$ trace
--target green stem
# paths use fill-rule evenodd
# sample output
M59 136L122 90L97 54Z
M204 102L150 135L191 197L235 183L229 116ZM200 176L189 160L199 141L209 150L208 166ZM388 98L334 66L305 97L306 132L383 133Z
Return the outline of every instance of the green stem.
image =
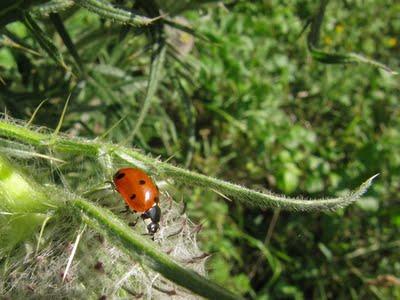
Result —
M397 75L400 73L396 70L394 70L387 66L379 62L359 54L351 52L347 53L329 52L321 50L318 45L320 36L320 32L322 25L325 13L329 0L322 0L317 11L314 16L312 21L310 31L307 38L308 42L308 47L311 54L313 58L323 63L330 64L336 64L361 63L368 64L374 67L382 69L392 75Z
M148 25L153 22L153 19L148 18L143 16L136 15L128 11L114 7L112 4L104 0L74 0L77 4L107 19L111 19L122 23L129 24L135 26L139 26Z
M155 271L161 274L166 278L191 291L201 296L211 299L240 299L239 295L235 295L196 273L183 267L175 262L166 254L160 251L155 245L136 233L130 228L119 220L117 217L107 210L97 206L83 199L76 199L71 202L74 208L81 210L88 218L83 218L87 224L95 229L105 231L108 236L111 240L115 240L123 246L127 253L135 259L140 261Z
M48 2L35 5L30 8L29 11L34 14L47 15L45 14L56 13L65 10L75 4L72 0L54 0Z
M160 161L132 149L117 145L96 140L93 141L75 138L68 138L62 136L42 133L8 122L4 120L0 120L0 136L15 139L22 142L37 146L45 146L57 151L94 157L101 155L109 155L114 158L118 158L122 159L128 163L146 169L154 169L161 175L173 179L177 182L192 186L198 186L210 189L241 202L246 205L264 208L276 207L288 210L307 211L320 211L333 210L350 204L358 199L368 189L376 175L367 180L355 190L342 197L322 199L289 198L282 195L277 195L269 191L260 192L246 188L242 186L187 170Z

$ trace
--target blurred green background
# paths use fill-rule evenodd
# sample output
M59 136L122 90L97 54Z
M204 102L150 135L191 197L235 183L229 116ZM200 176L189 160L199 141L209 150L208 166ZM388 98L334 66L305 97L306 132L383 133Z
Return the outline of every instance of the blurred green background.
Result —
M47 99L37 114L34 124L55 128L67 97L71 97L62 131L72 135L94 138L104 133L122 118L121 123L106 136L116 143L124 142L182 166L260 190L267 189L290 196L325 197L339 195L377 173L381 173L366 195L353 206L331 213L299 213L245 208L236 202L230 202L213 192L181 186L178 193L188 204L188 212L192 219L204 227L199 236L203 250L213 254L208 263L209 277L248 298L269 299L400 299L400 201L400 132L399 77L365 64L323 64L313 59L307 46L308 23L318 8L318 3L312 4L308 1L183 1L177 4L173 1L145 2L114 1L115 5L140 11L151 16L153 7L163 8L171 22L162 28L167 38L167 51L164 64L157 73L159 84L143 124L133 139L129 139L143 105L151 57L150 48L156 42L153 26L133 28L113 22L72 4L57 15L44 15L36 8L47 1L33 1L32 16L62 55L63 63L51 58L19 16L6 12L8 26L1 28L0 53L0 109L15 118L28 120L41 102ZM328 5L321 29L319 47L328 52L360 53L398 70L400 59L400 4L395 1L335 1ZM63 27L68 33L79 58L78 62L60 34ZM178 31L174 21L184 24L184 31Z

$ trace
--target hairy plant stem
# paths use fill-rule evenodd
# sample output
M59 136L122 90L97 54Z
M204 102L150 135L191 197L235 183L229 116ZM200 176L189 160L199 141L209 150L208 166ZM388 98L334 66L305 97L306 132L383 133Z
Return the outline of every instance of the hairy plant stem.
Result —
M153 20L146 17L134 14L132 12L121 9L113 6L110 2L102 0L74 0L75 3L107 19L111 19L117 22L133 25L131 26L140 26L152 24Z
M86 140L39 132L4 120L0 120L0 136L13 139L42 148L48 148L54 151L98 157L100 155L108 155L114 158L120 158L130 164L146 169L155 170L158 174L181 183L192 186L198 186L214 190L226 196L239 201L248 206L253 206L262 208L277 207L288 210L307 211L318 211L333 210L347 205L355 201L368 189L376 175L368 179L357 189L342 197L310 200L299 198L291 198L281 195L277 195L268 191L260 192L246 188L242 186L194 172L165 163L141 153L133 149L97 140Z
M83 212L84 216L84 220L89 226L106 233L109 239L113 240L122 245L125 252L136 260L146 265L166 278L187 289L201 296L211 299L241 299L238 295L233 294L228 291L196 273L183 267L175 262L166 254L160 251L155 245L136 233L128 226L120 221L117 217L107 210L97 206L82 198L78 198L70 202L73 207Z

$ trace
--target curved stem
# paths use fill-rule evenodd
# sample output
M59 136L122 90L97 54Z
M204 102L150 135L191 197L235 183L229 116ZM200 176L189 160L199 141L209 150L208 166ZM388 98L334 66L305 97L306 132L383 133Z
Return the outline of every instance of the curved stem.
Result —
M155 271L161 274L166 278L191 291L199 295L209 299L240 299L240 296L234 294L203 277L191 270L186 269L174 261L166 254L161 251L152 243L133 231L125 224L109 211L79 197L71 202L73 207L80 210L88 217L83 219L87 224L97 230L104 231L110 239L115 241L122 245L126 253L135 259L140 261Z
M129 24L135 26L139 26L148 25L154 20L143 16L136 15L128 11L115 7L110 3L106 1L92 0L74 0L77 4L105 18L114 20L118 22Z
M268 191L261 192L249 189L245 187L222 180L207 176L165 163L129 148L113 144L95 140L88 140L59 136L55 136L51 134L42 133L8 122L4 120L0 120L0 136L11 138L33 145L47 147L57 151L94 157L98 157L102 155L110 155L111 157L123 159L128 163L146 169L154 169L160 174L169 178L173 179L177 182L192 186L199 186L217 191L248 206L254 206L262 208L276 207L288 210L305 211L320 211L333 210L350 204L360 198L362 194L366 192L372 181L377 175L373 176L367 180L356 189L346 195L341 197L321 199L290 198L283 195L278 195Z

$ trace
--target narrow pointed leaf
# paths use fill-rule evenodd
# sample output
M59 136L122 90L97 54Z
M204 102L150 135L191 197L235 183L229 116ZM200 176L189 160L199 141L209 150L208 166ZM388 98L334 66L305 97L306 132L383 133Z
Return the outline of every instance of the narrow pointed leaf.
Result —
M137 15L129 11L115 7L110 3L104 0L74 0L77 4L97 14L102 17L113 20L117 22L124 23L136 26L140 26L149 25L154 20L143 16Z
M320 2L318 10L313 18L311 22L311 26L310 31L307 38L309 50L313 58L320 62L328 64L337 64L360 63L368 64L370 65L384 70L393 75L399 74L398 72L393 70L387 66L377 61L359 54L351 52L347 53L336 53L324 51L320 50L318 45L319 41L321 28L326 9L326 8L330 0L324 0Z
M56 63L65 69L67 69L67 68L64 62L61 54L58 50L58 48L54 45L52 41L46 34L39 26L36 22L30 15L29 13L25 13L24 16L24 22L28 29L30 31L41 47Z
M84 65L72 40L65 27L61 18L59 14L55 13L51 13L50 18L55 27L57 31L71 55L74 59L76 63L76 65L80 72L83 74L85 73L84 66Z

